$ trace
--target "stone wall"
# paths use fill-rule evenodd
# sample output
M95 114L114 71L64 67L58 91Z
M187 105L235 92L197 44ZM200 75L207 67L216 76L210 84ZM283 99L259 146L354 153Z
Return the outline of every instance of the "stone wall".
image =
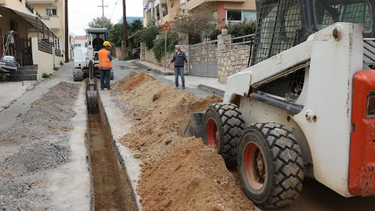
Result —
M219 82L223 83L227 82L228 77L241 71L248 67L248 61L250 53L250 45L232 45L231 35L219 35L218 38L218 76Z
M185 52L187 56L188 60L192 64L218 64L218 79L220 83L226 83L229 76L230 76L244 70L248 67L248 61L250 53L250 45L238 44L232 44L232 40L231 35L229 35L224 32L223 34L218 36L218 41L217 45L213 44L206 44L190 46L190 50L188 45L181 45L181 50ZM164 55L160 61L158 61L155 59L153 51L148 49L145 44L141 43L141 56L139 60L149 62L156 65L163 66L164 64ZM172 59L173 54L169 52L167 59L167 63ZM189 54L192 56L189 58Z
M156 65L163 66L164 66L164 54L162 57L160 61L159 61L156 59L155 58L154 53L152 49L148 49L144 43L141 43L141 52L140 59L141 61L145 61ZM189 59L189 46L187 45L181 45L181 50L186 54L188 61ZM173 53L168 53L167 56L167 63L169 63L173 56Z
M191 55L190 62L193 64L213 64L217 63L217 59L218 59L217 55L218 47L215 43L209 43L205 44L201 43L203 44L195 45L191 46L190 49Z

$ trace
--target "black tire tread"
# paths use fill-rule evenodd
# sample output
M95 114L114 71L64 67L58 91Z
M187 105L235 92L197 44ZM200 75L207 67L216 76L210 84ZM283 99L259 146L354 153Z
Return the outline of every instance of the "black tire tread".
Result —
M223 140L219 140L223 142L221 153L219 152L225 160L227 167L235 167L237 163L237 153L238 149L237 149L242 133L245 128L245 122L243 119L241 112L236 105L232 104L218 103L220 104L213 104L208 108L215 110L219 115L222 125L220 129L220 133L223 134Z
M274 175L273 186L271 194L265 202L261 204L257 204L258 207L262 209L273 209L286 206L298 198L303 188L304 170L303 161L301 155L301 151L293 134L281 124L275 123L265 123L263 124L260 123L249 126L249 129L254 129L261 133L264 139L268 141L269 149L270 153L274 156L272 162L275 170Z

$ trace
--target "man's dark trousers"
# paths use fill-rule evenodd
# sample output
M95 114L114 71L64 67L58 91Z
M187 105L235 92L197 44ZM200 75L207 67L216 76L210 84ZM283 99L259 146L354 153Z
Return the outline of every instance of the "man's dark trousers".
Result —
M110 79L111 71L110 69L108 70L101 70L101 89L108 88L106 89L110 89Z
M182 85L183 88L185 88L185 84L184 71L184 67L174 67L175 73L175 83L176 87L179 87L179 76L181 77Z

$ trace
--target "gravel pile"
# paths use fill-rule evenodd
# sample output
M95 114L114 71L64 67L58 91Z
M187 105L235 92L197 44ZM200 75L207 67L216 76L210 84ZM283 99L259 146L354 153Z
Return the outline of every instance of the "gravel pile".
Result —
M74 116L74 112L71 108L75 103L74 99L78 96L79 89L77 85L63 82L50 89L50 91L41 98L33 103L30 110L24 115L20 117L14 127L9 130L11 131L5 131L0 134L0 144L12 145L24 140L39 140L48 136L52 130L65 130L69 129L69 120Z
M28 143L22 146L20 150L14 155L5 159L5 161L0 168L17 173L18 174L23 175L41 170L47 170L55 167L60 164L67 163L70 151L68 146L60 145L52 143L48 141L41 141L39 142L34 142Z
M49 182L46 178L48 171L56 167L69 161L70 152L69 143L69 132L72 128L70 121L75 115L73 108L74 104L79 92L79 85L62 82L54 87L40 99L34 102L27 113L19 116L15 125L7 131L3 131L0 135L0 211L17 210L54 210L54 207L50 203L48 191Z

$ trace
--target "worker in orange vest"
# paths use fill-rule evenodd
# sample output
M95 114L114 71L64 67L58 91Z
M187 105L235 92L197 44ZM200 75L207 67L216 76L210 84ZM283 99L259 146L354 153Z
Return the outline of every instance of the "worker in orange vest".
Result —
M110 85L110 77L112 69L112 62L113 58L109 50L110 46L111 46L110 42L106 41L103 44L104 48L99 51L99 68L101 72L101 90L104 90L104 88L107 88L107 90L111 90Z

